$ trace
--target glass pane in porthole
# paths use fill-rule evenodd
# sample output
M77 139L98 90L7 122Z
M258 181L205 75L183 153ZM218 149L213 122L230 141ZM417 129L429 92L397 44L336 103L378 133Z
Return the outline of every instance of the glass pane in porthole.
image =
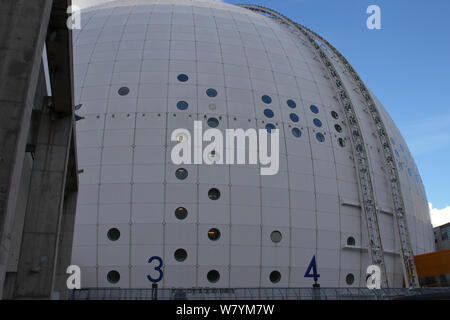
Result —
M216 97L217 95L217 91L215 89L211 88L210 88L206 90L206 94L210 97Z
M287 105L291 108L296 108L296 102L293 100L289 99L288 101L287 99Z
M189 79L187 75L185 74L182 74L178 75L177 79L181 82L185 82Z
M271 97L267 95L263 95L262 98L261 98L264 103L269 104L272 102L272 98Z
M292 133L295 137L299 138L297 137L301 137L301 130L298 128L294 128L292 129Z
M264 115L269 118L275 117L274 116L274 114L272 110L270 109L265 109L264 111Z

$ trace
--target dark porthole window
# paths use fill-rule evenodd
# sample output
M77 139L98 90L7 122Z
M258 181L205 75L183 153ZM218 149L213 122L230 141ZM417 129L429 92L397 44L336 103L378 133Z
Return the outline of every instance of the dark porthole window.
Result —
M331 111L331 114L333 118L337 120L339 117L338 113L335 111Z
M114 270L108 272L107 277L108 282L115 284L119 282L120 280L120 273L118 271Z
M211 228L208 232L208 238L213 241L217 241L220 237L221 235L220 230L219 230L216 228Z
M219 124L219 120L217 118L211 117L212 118L208 118L207 122L208 126L212 128L216 128Z
M263 95L261 98L264 103L269 104L272 102L272 98L271 97L267 95Z
M338 124L337 123L334 127L337 132L340 133L342 132L342 127Z
M177 81L184 82L188 81L189 77L185 74L179 74L177 78L179 80Z
M181 262L187 259L187 253L185 249L179 248L181 249L177 249L174 254L174 257L176 261Z
M297 138L301 137L301 130L298 128L293 128L292 131L293 136L297 137Z
M299 120L299 118L297 114L293 113L291 113L289 117L290 117L291 121L296 122L300 121Z
M179 180L183 180L187 178L188 176L188 172L187 170L183 168L180 168L176 170L175 175Z
M218 282L220 278L220 274L219 273L217 270L210 270L207 274L207 278L210 283L214 283Z
M206 94L210 97L216 97L217 95L217 91L215 89L211 88L210 88L206 90Z
M175 215L177 219L182 220L186 218L188 213L187 209L183 207L178 207L175 211Z
M344 139L342 138L338 138L338 142L339 146L344 147L345 147L346 144Z
M317 106L313 105L311 105L310 108L311 112L316 113L314 114L318 114L319 112L319 110Z
M130 91L131 90L127 87L122 87L118 90L118 94L122 96L128 95Z
M218 162L220 160L220 156L219 153L214 150L212 150L208 155L208 159L213 162Z
M353 284L355 279L353 274L352 273L348 273L350 274L347 274L346 278L346 282L348 285L352 285Z
M355 244L355 240L354 238L350 236L350 237L347 238L347 245L352 246L356 245Z
M322 127L322 123L319 119L315 118L313 121L314 125L318 127Z
M317 132L316 137L319 142L323 142L325 141L325 137L322 133L318 133Z
M269 278L272 283L278 283L281 279L281 273L278 271L272 271L270 274Z
M188 103L185 101L179 101L177 104L177 108L180 110L186 110L188 107Z
M213 188L208 191L208 198L212 200L218 200L220 197L220 191L218 189L214 188Z
M120 231L116 228L112 228L108 230L107 235L108 239L111 241L117 241L120 237Z
M273 118L274 116L274 112L270 109L265 109L264 111L264 115L269 118Z
M276 129L275 125L271 124L273 123L267 123L265 127L268 133L271 133L273 129L274 130Z
M288 100L287 101L287 105L291 108L296 108L296 102L294 100L290 99Z
M273 231L270 236L271 240L275 243L277 243L281 242L282 238L282 235L280 231Z

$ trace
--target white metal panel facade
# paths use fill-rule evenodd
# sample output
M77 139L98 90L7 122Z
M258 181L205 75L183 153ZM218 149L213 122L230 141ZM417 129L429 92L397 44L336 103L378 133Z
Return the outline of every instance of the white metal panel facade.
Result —
M242 8L218 2L180 0L172 1L117 1L82 11L82 29L74 32L75 91L77 102L84 104L78 113L86 118L77 122L79 167L85 170L81 175L72 263L82 267L82 287L146 288L152 285L147 276L158 278L157 262L148 263L151 256L162 258L164 275L158 285L165 287L310 287L313 280L303 277L312 257L316 256L321 287L365 287L366 269L369 264L365 226L359 203L358 186L348 129L340 102L324 67L308 43L300 40L276 21ZM219 121L218 129L237 128L264 128L269 122L280 130L280 170L276 176L260 176L259 165L173 165L170 156L174 143L169 139L173 130L179 128L193 129L194 120L201 120L206 130L211 116ZM402 273L398 241L394 228L390 191L373 125L360 98L352 97L368 145L379 215L379 222L390 286L402 286ZM382 106L377 103L398 154L402 188L414 252L418 254L434 250L433 234L425 195L418 171L401 135ZM214 241L208 238L208 231L213 228L220 230L220 238ZM220 191L220 199L210 200L207 192L214 187ZM174 174L179 167L187 170L188 178L181 180ZM175 260L175 252L183 248L187 254L183 261ZM181 207L187 209L187 216L180 220L174 212ZM275 242L270 238L273 231L281 233L281 241ZM121 234L116 240L107 233L116 228ZM211 98L206 92L212 87L218 94ZM210 270L216 270L219 276L208 279ZM182 110L177 107L181 100L189 106ZM188 75L188 81L179 81L178 75ZM346 245L350 236L355 240L355 245ZM301 131L301 137L294 136L294 127ZM272 99L269 104L261 99L266 95ZM354 282L348 283L348 274L353 274ZM346 143L339 145L339 137Z

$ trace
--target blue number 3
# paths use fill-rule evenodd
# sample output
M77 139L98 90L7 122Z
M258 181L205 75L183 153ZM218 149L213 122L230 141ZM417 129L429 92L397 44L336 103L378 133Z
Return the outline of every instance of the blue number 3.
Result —
M163 267L163 262L161 258L157 256L154 256L150 258L148 262L151 263L152 263L153 260L157 260L159 264L155 267L154 268L155 270L159 272L159 277L155 279L153 278L149 275L147 275L148 280L151 282L156 283L160 281L163 277L163 272L161 269L162 265Z

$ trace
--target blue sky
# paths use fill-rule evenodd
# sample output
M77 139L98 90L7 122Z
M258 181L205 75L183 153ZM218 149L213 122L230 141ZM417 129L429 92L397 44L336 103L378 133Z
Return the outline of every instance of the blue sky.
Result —
M450 13L450 1L446 0L419 1L395 0L340 0L226 0L227 3L251 3L271 8L312 29L333 44L351 63L368 86L386 108L404 136L418 167L423 180L429 201L434 207L442 210L434 210L435 214L445 215L445 220L450 221L450 103L448 97L450 93L450 25L447 21ZM368 30L365 22L369 16L366 12L367 6L377 4L381 9L381 18L382 30ZM74 0L74 3L83 6L105 2L109 0Z
M450 98L450 25L448 21L450 10L450 1L446 0L421 1L391 0L380 1L348 0L254 0L249 3L265 6L277 11L317 32L337 48L351 63L368 86L383 104L404 136L420 171L426 190L429 202L439 209L450 205ZM369 16L366 12L367 6L377 4L381 10L382 30L369 30L366 26L366 21ZM242 1L228 0L227 3L242 3Z

